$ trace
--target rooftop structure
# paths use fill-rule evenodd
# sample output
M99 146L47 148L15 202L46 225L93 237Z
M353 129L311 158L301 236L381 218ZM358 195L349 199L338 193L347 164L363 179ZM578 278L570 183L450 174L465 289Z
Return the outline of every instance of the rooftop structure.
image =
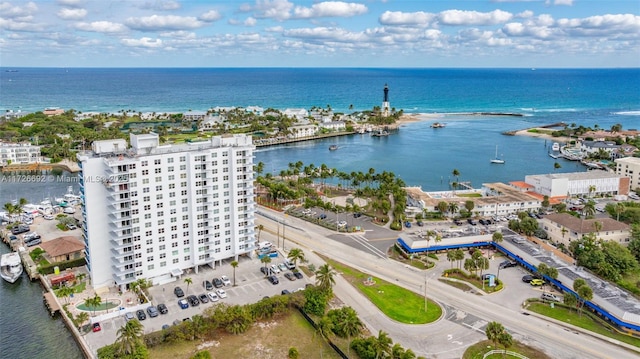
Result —
M552 241L568 246L572 241L580 239L585 235L591 233L596 233L598 238L607 241L615 241L626 246L630 239L629 225L610 218L584 219L579 218L566 213L557 213L544 216L540 221L540 227L546 231ZM597 221L599 225L595 224Z
M537 193L551 197L570 196L618 195L619 194L627 194L629 189L628 178L608 172L602 171L589 171L585 172L559 173L532 175L525 176L525 182L533 186Z
M81 169L80 187L83 198L83 238L86 244L87 265L95 288L117 285L124 291L128 284L139 279L147 279L156 284L174 281L187 269L197 271L202 264L214 267L217 262L251 253L255 247L255 208L253 182L253 145L250 136L240 135L213 137L209 141L160 146L157 133L130 135L131 147L127 148L126 141L120 139L93 142L91 151L79 152L78 159Z
M636 157L626 157L624 158L620 158L615 160L616 166L616 171L615 169L617 175L624 176L629 178L629 185L631 190L635 190L640 188L640 158Z

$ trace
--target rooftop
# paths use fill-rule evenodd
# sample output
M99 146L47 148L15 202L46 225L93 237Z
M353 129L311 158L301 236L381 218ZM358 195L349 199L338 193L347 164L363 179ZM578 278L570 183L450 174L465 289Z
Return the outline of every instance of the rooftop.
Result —
M84 250L85 244L81 241L74 237L70 236L64 236L52 240L43 242L40 246L50 257L56 257L65 255L73 253Z
M599 222L603 225L599 232L629 230L629 225L615 220L611 218L585 219L578 218L566 213L556 213L554 214L550 214L544 217L544 219L558 224L568 229L579 234L585 234L594 232L595 230L594 222Z

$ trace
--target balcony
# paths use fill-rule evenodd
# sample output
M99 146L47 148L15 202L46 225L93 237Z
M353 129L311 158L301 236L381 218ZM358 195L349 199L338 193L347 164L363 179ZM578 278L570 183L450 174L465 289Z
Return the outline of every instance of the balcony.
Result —
M133 246L133 244L129 242L129 243L124 242L125 239L126 241L126 237L123 241L123 239L117 239L111 238L110 240L112 249L120 250L124 248Z
M131 236L131 230L130 228L128 229L117 229L111 230L109 231L111 238L116 239L123 239Z
M109 212L109 217L112 221L121 220L127 220L131 219L131 211L123 211L119 212Z
M123 245L122 248L117 249L113 247L111 248L112 260L116 259L118 264L119 263L125 263L125 262L124 258L128 256L132 257L131 261L133 261L133 250L126 251L126 252L120 249L131 248L134 246L132 244L124 245Z

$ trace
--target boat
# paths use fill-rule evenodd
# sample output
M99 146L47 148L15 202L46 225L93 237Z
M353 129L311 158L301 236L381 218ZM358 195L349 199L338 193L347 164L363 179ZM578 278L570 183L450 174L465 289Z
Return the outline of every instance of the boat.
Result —
M390 133L385 130L380 129L376 132L371 134L373 135L371 136L378 137L382 137L390 135L388 134Z
M23 268L19 254L16 251L11 253L7 253L2 255L0 259L0 276L5 280L10 283L15 283L21 275L23 271Z
M334 151L338 149L338 145L330 145L329 148L330 151Z
M436 122L432 124L429 126L432 128L444 128L446 125L444 123Z
M552 151L556 151L556 152L560 151L560 144L558 142L554 142L552 146Z
M496 145L496 151L495 158L490 161L491 163L496 164L503 164L505 163L504 159L499 158L498 155L498 148Z

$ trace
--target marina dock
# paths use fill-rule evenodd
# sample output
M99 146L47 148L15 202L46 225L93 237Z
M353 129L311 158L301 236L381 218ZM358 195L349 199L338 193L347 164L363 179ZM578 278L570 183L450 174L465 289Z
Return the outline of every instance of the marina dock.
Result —
M45 292L44 291L43 300L51 315L52 316L53 316L58 312L59 312L61 308L60 307L52 292Z

